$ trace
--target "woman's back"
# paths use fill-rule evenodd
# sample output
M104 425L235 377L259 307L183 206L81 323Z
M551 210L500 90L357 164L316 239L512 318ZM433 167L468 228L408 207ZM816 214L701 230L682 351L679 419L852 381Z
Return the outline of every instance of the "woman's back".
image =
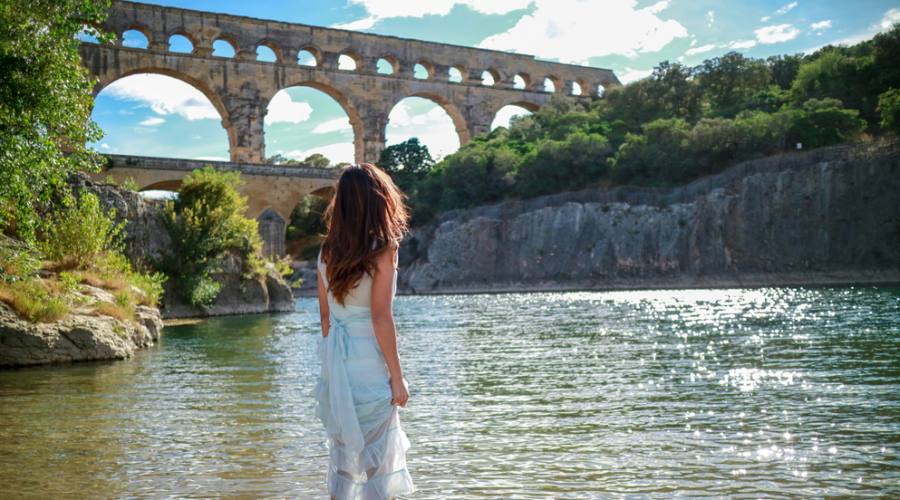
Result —
M362 277L357 285L349 291L345 298L345 306L350 306L371 308L371 297L373 278L367 273L363 273ZM343 307L336 302L330 290L328 290L327 266L322 259L321 247L317 259L317 267L321 274L328 296L329 305L333 307ZM396 293L396 289L398 272L396 265L394 268L392 288L392 298Z

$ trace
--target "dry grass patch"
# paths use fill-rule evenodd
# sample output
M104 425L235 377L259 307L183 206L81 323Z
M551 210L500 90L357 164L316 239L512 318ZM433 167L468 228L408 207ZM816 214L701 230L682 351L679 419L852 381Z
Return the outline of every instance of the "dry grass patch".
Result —
M69 307L63 299L50 293L42 280L19 281L11 283L0 281L0 301L6 303L22 317L32 322L53 322L64 318L69 311Z

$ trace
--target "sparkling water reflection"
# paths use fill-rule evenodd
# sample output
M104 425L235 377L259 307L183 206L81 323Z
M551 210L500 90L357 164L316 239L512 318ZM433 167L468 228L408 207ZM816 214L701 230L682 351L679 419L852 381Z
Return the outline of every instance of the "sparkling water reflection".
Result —
M400 415L413 445L407 460L419 491L412 498L594 498L625 494L641 496L702 495L900 495L900 290L887 288L779 289L510 294L397 297L395 311L411 400ZM161 497L226 496L323 498L326 451L322 431L312 412L312 390L318 370L315 348L319 316L315 300L303 298L294 314L213 319L193 326L168 327L160 344L125 362L88 363L0 372L0 486L3 496Z

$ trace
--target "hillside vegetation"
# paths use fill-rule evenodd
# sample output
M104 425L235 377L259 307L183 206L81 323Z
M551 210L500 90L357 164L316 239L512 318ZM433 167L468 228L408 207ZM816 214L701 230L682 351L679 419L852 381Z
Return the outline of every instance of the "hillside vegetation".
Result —
M660 63L648 78L609 91L604 98L589 103L559 96L532 115L514 119L510 126L477 138L435 164L425 148L414 140L387 148L379 163L410 196L416 225L443 211L594 186L632 184L657 186L679 184L721 170L738 161L774 154L798 148L808 149L898 132L900 119L900 24L852 47L828 46L809 54L775 56L764 59L749 58L735 52L707 60L695 67L669 62Z

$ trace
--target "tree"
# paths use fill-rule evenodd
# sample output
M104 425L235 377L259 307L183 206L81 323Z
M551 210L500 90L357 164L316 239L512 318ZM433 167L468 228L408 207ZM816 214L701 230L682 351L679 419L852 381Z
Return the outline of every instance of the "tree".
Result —
M327 168L331 166L331 163L329 159L323 155L319 153L315 153L305 158L301 163L314 167L321 168Z
M183 298L196 305L212 303L222 286L211 277L218 269L219 259L229 252L241 258L244 265L243 274L248 277L259 272L263 265L262 256L262 241L258 231L257 221L244 216L248 200L237 191L241 181L239 172L219 171L208 165L202 169L195 170L183 178L178 198L166 202L164 222L172 241L170 251L157 266L168 275L176 277Z
M881 118L880 126L884 129L889 130L900 135L900 89L893 88L879 95L878 110L880 114Z
M297 159L290 158L278 153L266 159L266 163L277 165L295 165L300 163Z
M781 55L771 56L766 59L766 63L770 69L773 83L783 90L790 89L793 82L798 72L803 59L803 54L796 54L794 55Z
M316 236L324 234L327 230L324 219L324 214L328 204L329 200L320 196L310 194L303 197L299 203L293 209L290 217L290 221L287 231L288 239L297 239L312 236Z
M110 36L90 27L102 22L109 7L109 0L6 0L0 4L0 179L0 230L31 242L41 221L37 207L68 191L67 177L78 170L99 171L102 157L86 146L88 141L98 140L103 134L90 117L93 101L91 93L95 81L80 63L78 35L85 27L102 42L110 41Z
M426 145L420 143L418 138L413 137L404 142L386 147L381 153L377 165L389 174L401 190L410 193L414 192L418 184L432 168L435 163Z
M857 138L866 127L866 121L860 118L859 110L843 108L837 99L827 98L825 99L809 99L800 110L793 110L794 118L791 130L792 139L803 144L807 148L814 148L844 142Z
M665 61L655 67L651 76L623 87L615 88L608 92L605 98L606 103L601 108L604 118L611 123L621 121L632 132L638 132L643 124L659 118L679 118L692 122L699 118L701 111L700 93L692 78L692 70L682 64Z
M743 110L746 102L754 95L768 88L772 78L771 70L762 60L744 57L741 53L730 52L722 56L706 60L696 70L700 91L709 103L711 115L731 117Z

